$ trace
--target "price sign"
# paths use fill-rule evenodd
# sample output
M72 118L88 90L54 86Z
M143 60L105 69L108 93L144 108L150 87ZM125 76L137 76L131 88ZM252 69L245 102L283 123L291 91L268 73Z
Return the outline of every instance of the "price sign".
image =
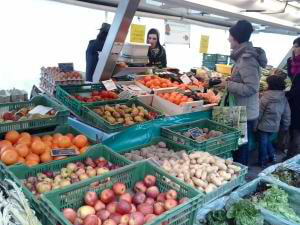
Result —
M80 154L76 153L75 149L52 149L51 152L51 156L55 157L58 156L75 156Z
M120 98L123 99L128 99L134 96L129 90L126 90L122 91L119 95Z
M30 111L29 110L29 114L33 115L34 114L38 114L45 115L53 109L53 108L48 107L40 105L37 106Z
M185 84L188 84L192 82L190 78L185 74L180 77L181 81Z
M192 76L189 78L193 81L191 82L198 82L198 79L193 76Z
M106 89L106 90L110 91L118 89L117 88L116 84L110 79L109 80L103 81L102 82Z
M145 43L145 30L146 26L144 25L133 24L131 25L130 34L130 42L141 43Z
M203 135L203 131L202 131L197 127L195 128L189 129L188 131L191 135L193 139L197 139L199 137Z
M74 64L72 63L58 63L58 66L61 71L65 72L69 72L74 71Z
M209 36L205 35L201 35L200 43L200 47L199 52L202 53L206 53L208 52L209 40Z

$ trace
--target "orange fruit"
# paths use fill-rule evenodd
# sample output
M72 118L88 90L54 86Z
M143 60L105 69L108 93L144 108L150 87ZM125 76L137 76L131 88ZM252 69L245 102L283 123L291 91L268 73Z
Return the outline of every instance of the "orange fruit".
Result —
M72 143L70 138L66 136L62 136L58 138L58 146L61 148L66 148L70 147Z
M7 146L12 146L12 143L10 141L6 140L1 140L0 143L0 149L1 151L2 147Z
M17 144L24 144L28 146L29 148L31 144L31 138L29 138L25 136L21 137L20 137L17 142Z
M41 138L43 142L49 141L52 142L53 137L50 135L45 135Z
M24 158L19 156L18 159L18 163L20 163L25 164L25 159Z
M25 163L26 166L31 167L39 164L39 162L34 160L26 160Z
M56 139L61 136L64 136L60 133L55 133L53 136L54 139Z
M20 133L20 138L26 137L27 138L31 139L31 135L27 132L24 132Z
M36 140L37 141L33 141L31 145L31 151L36 154L39 155L40 155L45 152L46 144L45 146L44 142Z
M7 146L2 147L0 153L0 157L5 151L10 150L14 150L15 152L15 148L12 146L7 145Z
M67 133L65 136L69 137L71 140L72 141L74 137L75 136L71 133Z
M23 144L17 144L15 147L16 150L19 156L24 157L26 157L29 153L29 149L27 145Z
M14 150L10 149L2 153L1 157L1 161L5 164L7 165L11 165L17 163L18 161L18 157L19 157L17 152Z
M32 142L37 141L42 141L40 137L38 136L32 136L32 141L31 139Z
M7 140L11 142L13 144L15 144L18 140L20 136L20 134L16 131L12 130L14 131L10 131L5 134L5 140Z
M52 161L52 157L50 153L51 152L44 152L40 157L41 162L45 163L46 162Z
M31 153L30 153L26 156L25 160L27 161L30 160L37 161L39 163L40 162L40 158L37 154Z
M77 135L73 140L73 144L79 148L81 148L87 145L88 141L86 137L87 136L81 135Z
M82 154L86 152L90 146L87 146L83 147L79 150L80 152L80 154Z

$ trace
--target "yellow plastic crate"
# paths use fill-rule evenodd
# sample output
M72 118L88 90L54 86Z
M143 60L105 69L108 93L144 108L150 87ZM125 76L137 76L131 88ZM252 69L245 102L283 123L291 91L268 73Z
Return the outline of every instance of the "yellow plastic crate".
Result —
M231 65L220 64L216 64L216 71L223 74L227 75L231 75L232 67Z

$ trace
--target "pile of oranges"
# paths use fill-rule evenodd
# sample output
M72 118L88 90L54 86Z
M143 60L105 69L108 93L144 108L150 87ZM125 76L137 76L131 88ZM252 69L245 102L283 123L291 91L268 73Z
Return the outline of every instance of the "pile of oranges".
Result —
M176 84L171 82L170 80L163 78L161 78L157 76L146 76L142 79L137 81L139 82L145 86L151 89L156 89L172 87L176 87ZM178 81L177 83L179 84Z
M158 93L157 95L162 98L167 100L177 105L182 105L188 102L193 102L193 99L186 96L180 93L176 92L172 92L170 93Z
M66 158L66 156L52 157L51 154L51 150L54 149L64 148L73 149L79 154L83 153L89 148L89 143L87 137L81 134L76 136L70 133L63 135L60 133L56 133L53 135L33 136L26 132L20 133L16 131L10 131L5 134L5 139L0 141L0 158L3 163L7 165L12 165L18 163L22 163L30 167L38 164L61 159Z

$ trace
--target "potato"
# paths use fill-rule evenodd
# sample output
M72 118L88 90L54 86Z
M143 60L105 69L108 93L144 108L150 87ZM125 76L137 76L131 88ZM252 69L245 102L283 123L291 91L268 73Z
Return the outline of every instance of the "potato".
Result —
M235 172L233 169L227 169L227 173L229 173L233 175Z
M202 164L204 161L204 159L202 158L198 158L197 160L197 164Z
M220 168L216 166L212 166L212 168L211 166L212 172L217 172L219 169Z
M207 176L207 171L203 171L201 175L201 179L204 180L206 180Z
M229 159L228 159L226 160L225 161L226 165L232 165L233 164L233 160Z
M227 170L227 166L225 164L218 161L219 162L217 162L213 165L217 166L220 170L225 170L226 171Z
M124 118L117 118L117 122L122 124L126 121L125 120Z
M211 174L210 177L210 181L217 186L221 186L222 184L222 183L221 179L216 176L215 174Z
M115 124L117 122L115 118L111 116L107 116L107 121L112 124Z
M209 193L215 190L216 189L218 188L214 185L215 184L209 183L207 187L205 188L205 192L208 193Z
M194 159L192 159L191 162L191 164L196 164L198 162Z
M233 165L228 165L228 169L229 168L235 171L236 172L240 172L241 168L239 166Z
M202 157L202 152L193 152L195 153L191 153L189 156L189 157L191 160L196 159Z
M195 169L191 169L190 172L190 176L194 177L193 176L195 175L196 171Z
M114 108L107 105L105 105L104 110L112 113L113 112L115 111Z
M202 180L195 177L193 177L192 180L196 186L201 186L202 188L206 188L208 184Z
M196 170L195 176L200 179L201 177L203 172L202 169L197 169L199 170Z
M230 180L231 178L231 174L226 172L226 171L223 170L218 172L220 176L224 178L226 180Z
M115 111L112 113L112 116L116 118L120 118L121 117L120 113L119 113Z

